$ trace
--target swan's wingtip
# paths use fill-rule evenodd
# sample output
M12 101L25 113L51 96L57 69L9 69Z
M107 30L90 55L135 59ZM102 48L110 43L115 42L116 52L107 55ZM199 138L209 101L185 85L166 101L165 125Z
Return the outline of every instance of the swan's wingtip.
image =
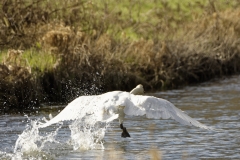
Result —
M207 127L206 129L210 131L224 131L224 130L220 128L221 129L212 127Z
M220 130L213 127L211 127L204 125L200 125L202 126L198 126L199 128L210 131L217 131Z

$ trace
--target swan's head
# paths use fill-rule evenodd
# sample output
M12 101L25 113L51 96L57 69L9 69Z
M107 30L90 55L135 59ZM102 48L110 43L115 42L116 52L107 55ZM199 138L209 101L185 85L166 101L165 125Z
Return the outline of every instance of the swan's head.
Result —
M130 91L131 94L138 95L143 95L144 93L144 89L142 84L137 85L132 91Z
M138 88L143 89L143 85L141 84L139 84L135 87Z

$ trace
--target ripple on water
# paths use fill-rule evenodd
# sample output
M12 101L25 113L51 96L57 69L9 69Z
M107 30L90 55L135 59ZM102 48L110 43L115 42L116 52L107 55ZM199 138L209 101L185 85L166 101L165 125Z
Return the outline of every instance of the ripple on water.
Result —
M240 100L240 75L227 79L205 83L195 86L186 87L182 89L155 93L152 95L167 99L193 117L205 124L223 130L212 131L208 131L179 124L171 120L149 120L144 117L127 117L125 124L132 138L125 139L120 137L121 131L117 121L112 122L107 129L106 134L103 140L103 144L104 148L92 148L89 150L73 149L73 145L71 137L71 131L68 126L70 124L63 124L59 130L57 126L40 130L37 145L38 149L25 155L26 160L31 157L38 159L97 159L150 159L154 151L162 155L163 159L182 159L184 156L187 159L207 159L211 158L236 159L240 158L240 139L239 134L240 122L240 112L239 108ZM21 115L0 115L0 159L11 159L13 155L17 158L22 157L22 152L14 153L15 144L18 138L32 121L41 119L49 114L45 111L34 116L28 117ZM48 136L48 139L40 138ZM33 137L28 138L33 139Z

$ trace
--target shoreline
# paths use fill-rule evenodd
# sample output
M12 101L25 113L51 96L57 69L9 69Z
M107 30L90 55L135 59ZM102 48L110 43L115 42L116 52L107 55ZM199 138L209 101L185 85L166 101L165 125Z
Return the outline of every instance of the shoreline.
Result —
M71 14L63 12L64 18L57 19L55 15L49 15L44 18L45 8L38 8L38 13L32 8L31 13L37 16L30 19L15 19L17 25L21 22L22 26L11 26L10 19L5 18L0 24L0 29L4 34L0 33L2 48L0 55L0 113L7 113L15 110L21 112L25 110L30 110L34 107L46 102L67 103L80 95L100 94L104 92L115 90L122 90L129 91L138 84L143 84L146 91L172 89L208 81L214 78L232 75L240 73L240 23L238 18L240 14L239 7L220 10L212 9L205 13L205 9L214 4L209 4L203 10L201 16L195 13L198 18L190 20L187 13L179 22L175 9L165 8L174 19L163 21L165 12L162 16L157 9L146 13L151 14L153 22L144 19L140 22L139 17L123 17L123 13L107 12L100 7L95 8L96 12L92 12L92 8L83 8L87 6L78 5L78 9L88 11L84 16L70 8ZM24 14L24 4L14 11ZM109 18L102 21L98 20L103 12ZM90 4L94 7L98 7L98 4ZM88 27L84 22L89 22ZM6 4L10 7L15 5ZM41 0L43 4L48 3ZM82 23L78 22L80 17ZM132 28L129 34L129 27ZM132 18L132 22L127 18ZM73 21L69 21L72 17Z

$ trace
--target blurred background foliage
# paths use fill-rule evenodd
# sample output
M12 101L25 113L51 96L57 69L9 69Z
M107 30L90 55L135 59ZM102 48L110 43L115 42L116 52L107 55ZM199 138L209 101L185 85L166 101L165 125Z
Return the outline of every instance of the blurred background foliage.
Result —
M4 112L11 110L23 110L30 109L40 103L66 103L80 95L93 94L99 94L106 91L115 90L124 90L128 91L141 82L148 91L152 89L158 90L176 88L189 84L202 82L217 77L239 73L240 69L240 17L240 1L236 0L151 0L147 1L143 0L62 0L58 1L42 0L1 0L0 5L0 44L1 48L0 57L0 108Z

